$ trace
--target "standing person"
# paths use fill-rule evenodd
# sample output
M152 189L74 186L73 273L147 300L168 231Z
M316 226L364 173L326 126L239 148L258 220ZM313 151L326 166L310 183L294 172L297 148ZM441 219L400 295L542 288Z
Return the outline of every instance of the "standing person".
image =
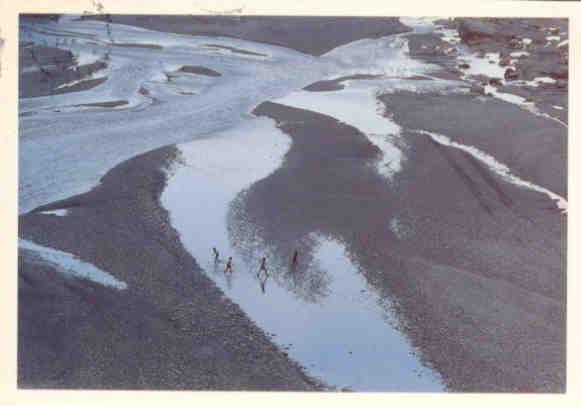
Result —
M268 274L268 272L266 266L266 257L263 257L261 261L261 263L259 273L263 271Z
M218 262L219 258L219 254L218 250L214 247L212 249L214 256L214 261L217 262Z
M295 266L297 264L298 260L298 250L295 249L292 259L292 265Z
M227 262L225 272L228 272L232 273L232 257L229 257Z
M269 277L268 273L266 273L263 278L260 278L259 276L259 282L262 293L265 294L265 291L266 283Z

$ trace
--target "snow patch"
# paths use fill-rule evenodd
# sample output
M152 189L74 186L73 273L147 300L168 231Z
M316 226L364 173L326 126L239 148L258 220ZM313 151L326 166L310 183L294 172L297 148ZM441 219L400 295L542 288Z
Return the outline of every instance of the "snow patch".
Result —
M80 278L87 279L106 286L122 290L127 289L127 284L118 280L111 275L97 268L91 264L83 261L75 255L47 247L42 246L27 240L19 239L19 249L26 250L32 252L39 257L40 261L54 266L57 271L62 273L71 275Z
M39 213L50 215L63 216L67 216L68 214L68 210L66 209L59 209L57 210L43 211Z
M562 212L567 212L568 204L564 198L553 192L545 188L531 182L523 179L512 173L509 167L497 160L491 155L475 147L458 143L443 135L423 130L414 130L418 133L427 135L433 140L442 145L456 148L465 151L486 165L492 171L500 176L505 180L513 184L547 195Z

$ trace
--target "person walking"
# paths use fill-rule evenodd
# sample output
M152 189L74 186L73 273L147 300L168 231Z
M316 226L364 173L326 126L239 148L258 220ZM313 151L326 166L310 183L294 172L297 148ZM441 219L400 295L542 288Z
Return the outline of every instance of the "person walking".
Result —
M229 257L226 265L225 272L229 272L232 273L232 257Z
M261 259L261 263L259 273L263 271L268 274L268 272L266 266L266 257L264 257Z
M217 262L218 262L219 258L219 254L218 250L214 247L212 249L214 256L214 261Z
M297 265L298 261L298 250L295 249L292 259L292 265L295 266Z

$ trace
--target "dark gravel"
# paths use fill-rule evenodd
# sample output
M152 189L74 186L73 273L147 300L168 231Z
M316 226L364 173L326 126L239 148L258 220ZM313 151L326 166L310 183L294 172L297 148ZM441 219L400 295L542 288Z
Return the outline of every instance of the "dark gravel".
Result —
M381 77L381 75L357 74L355 75L344 76L339 78L331 80L324 80L313 83L303 88L305 90L313 92L321 92L339 90L346 88L342 83L349 80L362 80L375 79Z
M563 392L565 388L565 290L564 247L565 219L544 196L503 182L469 155L459 150L442 146L417 133L405 132L407 162L402 172L390 182L380 177L370 165L377 157L378 150L357 130L324 115L265 102L255 110L255 114L272 117L294 141L281 168L240 195L231 211L231 230L240 240L256 232L282 256L288 256L297 242L307 242L309 233L316 232L331 236L345 243L352 258L377 292L393 301L401 321L401 327L420 350L422 361L440 371L450 391L497 392ZM398 232L393 231L392 221L397 220Z
M566 197L567 193L567 129L555 122L532 114L512 104L491 98L478 99L471 95L460 95L416 94L408 92L403 92L393 95L382 95L380 99L397 123L412 129L421 129L443 134L458 142L476 147L490 154L524 179L531 181L549 189L556 193Z
M218 77L222 76L220 73L209 68L200 66L192 65L187 65L189 66L184 66L180 68L181 73L182 72L201 75L213 77Z
M108 15L106 16L88 16L84 18L105 20L117 23L136 26L159 31L193 35L232 37L287 47L312 55L321 55L341 45L364 38L377 38L392 34L408 31L407 27L400 23L398 18L388 17L384 18L370 17L333 17L265 16L205 16L195 15L191 16L161 15L156 16L148 15Z
M18 383L20 388L128 389L293 390L312 390L322 388L302 372L301 368L291 361L205 276L194 259L183 248L176 232L169 224L166 211L160 206L159 197L165 184L165 169L176 157L176 149L168 147L136 157L112 169L99 186L87 193L49 205L44 208L69 208L69 215L62 217L31 212L19 218L20 237L74 254L127 283L127 290L118 291L83 280L68 278L32 260L29 252L20 251L19 300Z

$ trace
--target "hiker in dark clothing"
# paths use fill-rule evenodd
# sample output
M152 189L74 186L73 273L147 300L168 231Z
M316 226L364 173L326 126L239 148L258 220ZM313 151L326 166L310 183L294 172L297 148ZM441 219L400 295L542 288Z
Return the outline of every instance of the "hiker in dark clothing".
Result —
M226 265L225 272L229 272L232 273L232 257L229 257Z
M295 250L292 258L292 264L293 266L297 265L298 261L298 250Z
M265 262L266 258L263 258L261 263L261 267L257 274L257 276L261 290L265 295L265 291L266 283L269 277L269 274L266 268Z
M217 262L218 262L219 258L219 254L218 250L214 247L212 249L214 256L214 261Z
M266 257L263 257L261 261L261 263L259 273L263 271L267 273L268 275L268 272L266 266Z

